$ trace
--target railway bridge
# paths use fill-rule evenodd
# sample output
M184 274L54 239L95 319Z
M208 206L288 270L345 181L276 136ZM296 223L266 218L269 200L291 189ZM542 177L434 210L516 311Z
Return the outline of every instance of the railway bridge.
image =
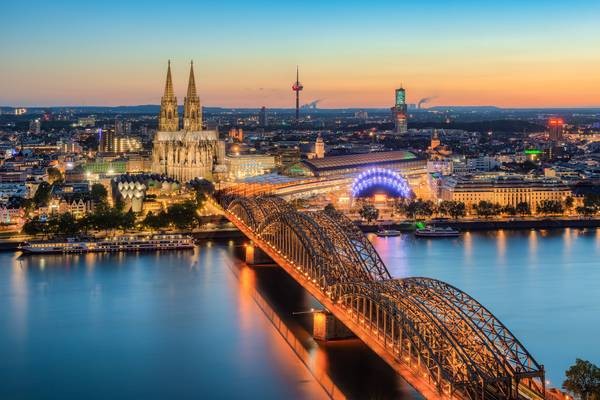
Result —
M394 279L365 235L344 215L332 208L321 211L299 212L281 198L273 196L244 197L222 194L217 197L226 217L258 247L298 282L330 312L427 399L543 399L545 395L544 370L519 341L492 313L476 300L459 289L439 280L421 277Z

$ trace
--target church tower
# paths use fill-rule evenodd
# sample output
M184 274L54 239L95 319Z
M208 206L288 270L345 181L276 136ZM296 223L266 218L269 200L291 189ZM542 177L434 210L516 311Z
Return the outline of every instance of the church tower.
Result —
M320 133L319 133L315 143L315 154L316 158L324 158L325 154L325 145Z
M199 98L197 94L193 68L193 62L191 62L187 94L184 100L184 108L183 129L186 131L198 131L202 130L202 110Z
M163 97L161 99L161 105L159 117L158 131L173 132L179 130L179 120L178 113L177 98L175 97L171 75L170 60L169 61L165 89Z

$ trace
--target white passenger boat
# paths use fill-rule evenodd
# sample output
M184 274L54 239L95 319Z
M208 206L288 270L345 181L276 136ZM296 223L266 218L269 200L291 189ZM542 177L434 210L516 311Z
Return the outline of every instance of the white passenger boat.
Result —
M30 242L26 242L19 246L19 249L25 253L30 254L69 253L108 252L135 251L162 250L189 249L194 248L194 241L191 236L178 234L158 234L154 235L125 235L96 240L82 240L71 238L64 240L54 240Z
M376 235L379 237L388 237L399 236L401 233L402 232L398 230L384 229L376 232Z
M420 237L456 237L460 235L460 232L450 227L438 227L426 226L428 227L417 229L415 231L415 236Z

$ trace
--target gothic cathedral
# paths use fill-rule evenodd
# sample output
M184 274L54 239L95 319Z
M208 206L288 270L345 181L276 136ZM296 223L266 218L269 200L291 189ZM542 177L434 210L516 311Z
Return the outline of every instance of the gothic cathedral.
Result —
M177 99L174 93L169 60L164 94L162 98L158 122L158 130L154 138L152 156L152 166L153 172L166 175L184 183L195 178L204 178L212 181L213 166L216 162L219 147L217 130L203 130L202 117L202 107L196 89L193 67L191 63L187 92L184 102L183 119L183 128L180 129Z

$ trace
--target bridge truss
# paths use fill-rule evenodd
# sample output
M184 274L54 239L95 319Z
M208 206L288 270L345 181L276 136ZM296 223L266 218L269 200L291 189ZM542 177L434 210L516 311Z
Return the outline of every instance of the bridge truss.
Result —
M299 212L280 198L272 196L245 197L223 196L219 199L228 219L314 296L331 312L427 398L496 399L543 399L545 394L544 370L506 327L486 308L466 293L442 281L422 277L393 279L378 254L364 234L345 216L333 209L321 211Z

